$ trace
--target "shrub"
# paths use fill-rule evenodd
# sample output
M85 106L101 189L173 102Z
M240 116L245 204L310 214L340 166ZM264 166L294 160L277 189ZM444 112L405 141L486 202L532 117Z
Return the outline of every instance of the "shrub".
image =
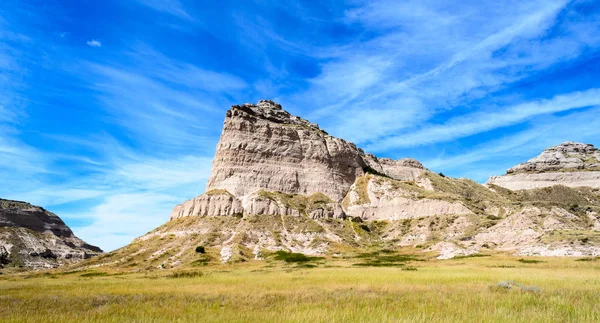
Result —
M195 250L198 253L204 254L205 252L205 247L203 246L197 246Z
M391 178L391 177L378 171L374 169L369 166L365 166L363 169L363 170L365 173L369 173L375 175L387 178Z
M575 260L575 261L584 262L588 262L595 261L599 259L599 257L592 257L590 258L580 258Z
M518 261L522 263L531 264L541 263L545 262L545 261L530 259L519 259Z
M367 225L363 224L359 225L359 227L363 230L367 232L371 232L371 230Z
M420 261L420 259L413 255L398 254L394 254L394 251L388 250L375 251L377 252L364 253L357 256L357 258L366 259L362 262L353 264L353 266L366 267L404 267L406 262L415 261ZM380 254L384 253L385 255Z
M81 274L80 277L96 277L109 276L109 274L105 272L89 272L87 273Z
M197 271L177 271L167 275L167 278L192 278L199 277L203 276L203 272Z
M474 254L466 255L462 255L456 256L453 258L451 259L459 259L472 258L487 257L491 257L491 255L487 254L482 254L476 253Z
M444 175L441 171L438 175L445 178L446 177L445 174Z
M282 260L289 263L306 262L324 259L321 257L309 257L301 253L285 252L287 251L280 250L275 253L275 255L274 259L277 260Z

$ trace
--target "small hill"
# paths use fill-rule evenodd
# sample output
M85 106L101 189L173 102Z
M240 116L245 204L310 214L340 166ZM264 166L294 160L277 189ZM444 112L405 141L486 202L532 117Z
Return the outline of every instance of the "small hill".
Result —
M514 190L547 187L555 185L562 185L572 187L600 187L600 150L594 147L593 145L573 142L566 142L559 145L545 149L540 155L507 170L507 174L503 176L494 176L489 179L488 184L493 184Z
M24 202L0 199L0 268L9 269L35 269L52 268L86 259L103 252L100 248L90 245L75 236L68 226L56 215L40 207Z

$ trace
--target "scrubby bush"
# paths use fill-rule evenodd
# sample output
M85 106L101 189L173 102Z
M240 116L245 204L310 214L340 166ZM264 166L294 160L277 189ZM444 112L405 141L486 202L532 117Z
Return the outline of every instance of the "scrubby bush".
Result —
M522 263L531 264L542 263L545 261L530 259L519 259L518 261Z
M195 250L198 253L204 254L205 252L205 247L203 246L197 246Z
M309 257L301 253L285 252L287 251L280 250L275 253L275 255L274 259L277 260L282 260L289 263L293 263L306 262L324 259L321 257Z
M203 276L203 272L197 271L177 271L167 275L167 278L192 278L199 277Z

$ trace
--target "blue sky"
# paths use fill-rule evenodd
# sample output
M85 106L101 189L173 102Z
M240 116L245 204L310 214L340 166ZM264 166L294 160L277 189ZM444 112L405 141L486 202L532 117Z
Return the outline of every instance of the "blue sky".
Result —
M600 1L409 1L296 1L78 0L21 0L0 2L0 197L28 201L58 213L80 238L111 251L165 222L174 205L203 193L226 109L231 105L273 98L289 111L318 123L332 135L348 139L377 156L395 158L414 157L434 171L457 177L468 177L480 182L538 154L544 148L569 140L600 144Z

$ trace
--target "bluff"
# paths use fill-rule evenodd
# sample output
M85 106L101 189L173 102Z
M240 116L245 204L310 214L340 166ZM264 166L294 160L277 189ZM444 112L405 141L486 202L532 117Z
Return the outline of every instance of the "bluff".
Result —
M256 104L236 105L227 110L205 193L175 206L167 223L140 237L124 248L84 262L86 267L112 266L127 270L142 270L188 266L201 266L213 263L259 260L279 249L313 255L343 256L349 253L373 250L409 248L444 259L462 255L491 252L503 252L519 255L571 256L600 255L600 190L587 187L554 186L514 192L496 184L482 185L468 179L451 178L430 171L414 159L390 160L369 154L347 141L331 136L316 124L290 114L274 101L261 101Z
M506 175L500 176L492 176L487 183L504 187L512 190L529 189L548 187L555 185L562 185L570 187L600 187L600 150L589 144L573 142L566 142L559 145L545 149L541 154L524 163L519 164L507 170Z
M172 212L170 219L193 215L232 215L245 213L254 214L287 214L295 212L262 200L260 196L261 192L274 192L310 196L318 193L326 200L331 202L327 209L319 208L312 210L315 215L324 213L337 218L345 217L339 206L332 205L341 202L357 179L369 172L398 180L418 180L425 168L417 161L413 159L392 160L385 158L379 159L357 147L353 143L331 136L317 125L299 117L292 115L275 102L265 100L255 104L234 105L226 114L222 133L218 143L211 173L206 186L207 194L179 205Z
M69 227L56 215L40 207L24 202L0 199L0 268L19 267L29 269L51 268L83 260L102 253L100 248L90 245L75 236Z

